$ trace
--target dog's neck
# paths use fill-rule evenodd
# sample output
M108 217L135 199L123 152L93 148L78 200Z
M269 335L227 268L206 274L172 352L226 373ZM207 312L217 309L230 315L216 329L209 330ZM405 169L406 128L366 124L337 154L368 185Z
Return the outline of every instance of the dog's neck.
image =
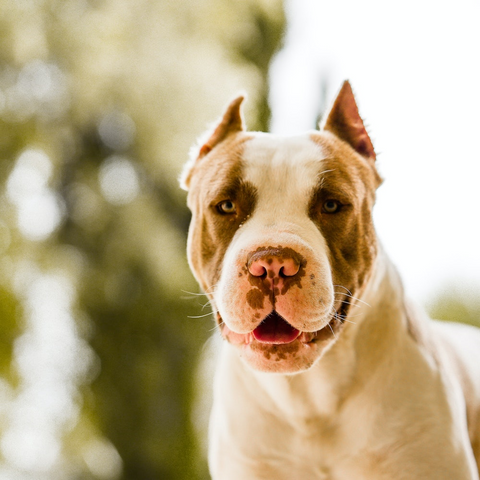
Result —
M351 396L358 387L363 387L381 366L398 353L402 343L401 339L408 335L407 314L402 284L398 272L381 249L371 277L361 297L351 309L346 327L338 339L316 364L307 371L292 375L265 373L254 371L241 361L236 350L225 344L227 359L230 371L229 376L234 383L241 377L253 402L257 403L261 408L296 422L304 421L311 424L312 416L330 417L341 409L345 399Z

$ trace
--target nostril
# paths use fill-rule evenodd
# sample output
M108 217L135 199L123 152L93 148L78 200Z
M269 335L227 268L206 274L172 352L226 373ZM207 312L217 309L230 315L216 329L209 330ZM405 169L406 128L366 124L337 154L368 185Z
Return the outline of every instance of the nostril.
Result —
M248 266L247 267L250 274L256 277L260 277L265 278L267 274L267 270L265 266L261 263L263 262L255 261L257 262L253 262Z
M265 267L261 267L258 274L256 276L263 278L266 278L267 274L267 269Z
M280 258L269 256L268 257L260 258L247 263L247 268L250 274L255 277L266 278L267 275L274 277L286 278L295 276L298 273L300 266L298 262L291 258Z
M284 265L280 268L279 275L280 276L284 278L289 277L293 277L299 272L300 266L294 259L290 258L284 260Z

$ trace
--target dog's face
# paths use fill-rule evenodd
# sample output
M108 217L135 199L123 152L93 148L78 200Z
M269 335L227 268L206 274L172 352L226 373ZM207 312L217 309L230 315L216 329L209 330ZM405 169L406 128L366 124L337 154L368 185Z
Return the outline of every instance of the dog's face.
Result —
M261 371L291 373L302 371L313 365L349 324L345 322L353 297L359 295L371 271L376 254L376 240L371 215L376 189L380 182L375 166L375 154L358 112L350 86L346 81L322 130L295 137L279 137L268 134L244 132L240 109L241 97L232 102L220 123L185 171L184 184L189 190L188 203L193 215L189 234L188 255L192 270L211 301L222 336L235 347L250 366Z

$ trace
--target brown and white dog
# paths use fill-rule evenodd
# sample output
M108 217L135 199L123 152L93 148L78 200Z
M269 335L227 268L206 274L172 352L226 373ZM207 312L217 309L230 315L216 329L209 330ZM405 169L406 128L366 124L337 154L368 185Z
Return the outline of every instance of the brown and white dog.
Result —
M189 234L188 255L191 268L214 308L219 329L224 339L216 374L210 429L209 466L213 479L232 480L260 479L269 480L323 479L328 480L479 480L480 455L480 331L472 327L432 322L406 301L398 274L379 245L372 221L372 209L381 179L376 169L374 148L361 119L349 82L345 82L321 130L289 137L245 131L241 110L242 96L231 102L219 124L186 166L182 180L193 215Z

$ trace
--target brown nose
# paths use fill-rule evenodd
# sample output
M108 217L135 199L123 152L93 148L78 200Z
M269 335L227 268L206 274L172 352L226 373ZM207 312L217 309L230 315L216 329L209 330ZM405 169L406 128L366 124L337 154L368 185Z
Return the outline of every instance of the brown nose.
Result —
M300 262L297 255L292 249L274 248L269 248L265 249L259 249L248 256L247 267L250 274L255 277L265 277L278 278L293 277L299 272L300 266Z

